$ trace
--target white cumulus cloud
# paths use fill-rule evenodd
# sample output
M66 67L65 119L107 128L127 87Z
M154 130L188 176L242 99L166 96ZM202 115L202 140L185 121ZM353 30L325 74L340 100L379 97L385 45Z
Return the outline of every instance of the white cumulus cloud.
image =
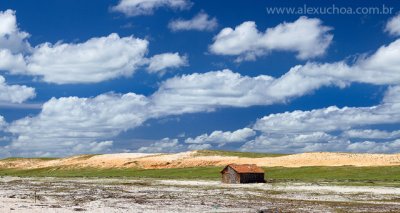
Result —
M6 49L0 49L0 70L3 70L8 71L15 74L23 74L26 69L26 65L24 57L22 54L13 54L10 50Z
M3 131L7 125L8 125L3 116L0 115L0 131Z
M219 144L244 142L255 135L255 131L249 128L244 128L232 132L228 131L227 132L219 131L215 131L210 134L205 134L198 136L194 138L188 138L184 141L189 144L201 144L214 143Z
M396 124L400 123L400 86L394 86L389 88L381 104L369 107L350 107L338 108L333 106L325 108L308 111L297 111L282 113L268 115L258 120L252 128L261 134L257 138L244 144L240 150L247 151L286 152L288 153L297 152L326 151L365 152L378 152L391 153L400 152L399 131L390 132L379 130L372 130L367 128L372 125Z
M212 147L212 145L210 144L191 144L187 146L187 149L192 150L204 150L211 149Z
M188 112L211 111L219 107L227 107L231 106L238 107L244 107L254 105L260 105L271 102L264 97L268 96L265 93L267 87L274 78L267 76L250 77L241 75L228 70L223 70L204 73L197 73L169 79L161 84L157 92L152 95L152 100L155 104L156 110L165 111L170 111L179 114Z
M147 112L148 100L143 96L130 93L122 95L109 93L92 98L86 98L70 97L58 99L54 98L45 103L40 114L34 117L28 117L12 122L6 130L16 137L8 148L12 150L35 152L41 152L52 153L62 155L88 151L82 148L82 146L97 150L101 147L108 147L112 145L109 139L114 137L123 131L139 126L148 118Z
M320 19L313 18L301 17L294 22L289 23L285 22L273 28L270 28L263 32L258 31L255 22L249 21L242 23L234 29L230 28L224 28L219 34L214 37L214 42L209 48L212 53L219 55L225 55L238 56L237 60L253 60L258 56L264 55L271 51L287 51L296 52L299 59L305 59L314 58L323 55L329 46L333 38L333 35L329 33L332 29L323 25Z
M11 10L7 10L5 11L0 11L0 49L6 49L13 53L25 52L30 50L30 46L28 42L26 40L29 36L29 34L18 29L15 13L15 11Z
M292 112L288 112L268 115L258 120L253 128L263 132L271 133L278 132L289 132L296 133L320 131L326 131L345 130L366 125L400 123L400 86L391 87L386 94L384 99L380 105L369 107L346 107L340 108L333 106L325 108L308 111L303 111L297 110Z
M180 53L165 53L157 55L156 55L150 58L149 60L149 64L147 68L147 70L151 73L161 73L161 74L165 73L167 69L174 68L176 68L188 65L188 61L187 56L182 56L178 54Z
M149 72L155 72L187 65L187 58L176 53L167 53L154 56L150 59L146 57L148 50L148 41L144 39L136 38L132 36L122 37L115 33L101 37L94 37L83 42L77 43L68 43L58 42L54 44L48 43L43 43L31 48L27 40L28 34L19 30L16 24L16 17L14 11L8 10L4 12L0 12L0 24L2 27L0 30L0 70L8 71L10 74L37 76L43 81L51 83L61 84L80 83L96 83L120 77L128 77L133 75L136 70L145 66L149 65Z
M400 36L400 14L398 14L398 15L392 18L387 22L386 26L385 31L392 35Z
M342 151L351 143L346 140L341 139L323 132L319 132L301 133L294 134L282 132L278 134L262 134L253 140L246 143L241 146L240 149L242 151L276 153L300 153L304 152L327 151Z
M0 76L0 102L11 103L21 103L36 96L35 89L31 87L29 87L22 85L8 85L6 82L4 77Z
M187 148L180 144L179 143L178 139L175 139L165 138L161 140L151 144L148 146L144 146L140 148L137 150L138 152L149 153L163 153L180 152L186 150L186 149Z
M196 73L176 77L169 79L162 83L157 92L152 95L152 99L162 112L168 108L178 114L186 112L212 111L217 108L226 107L245 107L257 105L268 105L287 102L293 98L302 96L318 89L324 86L336 86L342 88L354 83L365 83L379 85L395 85L400 84L400 60L397 59L400 54L400 39L386 46L382 46L373 54L367 57L361 58L355 63L350 65L344 61L323 64L310 62L303 65L299 65L292 68L286 73L278 78L266 75L262 75L254 77L246 76L230 71L232 70L213 71L205 73Z
M128 16L151 15L156 9L164 7L166 8L170 8L180 10L189 9L192 5L192 3L188 0L120 0L118 4L117 5L112 7L111 10L116 12L120 12Z
M398 153L400 149L400 139L395 139L397 140L384 142L367 141L352 143L347 146L349 147L346 147L348 151L356 152L377 153Z
M380 142L372 141L351 141L347 138L335 136L321 132L312 132L314 133L292 134L285 134L269 135L263 134L255 139L242 145L240 149L242 151L277 153L291 153L314 152L351 152L374 153L398 153L400 149L400 141L399 139Z
M7 10L5 11L0 11L0 70L10 70L14 72L21 71L25 70L25 63L23 53L30 52L31 50L30 44L27 40L29 34L25 32L19 30L14 10Z
M29 34L25 32L20 31L17 25L15 11L11 10L4 11L0 11L0 70L10 70L14 72L25 69L25 64L24 59L22 53L28 52L32 49L29 44L26 40L29 36ZM31 98L35 97L35 89L27 86L21 85L8 85L4 77L0 75L0 103L21 103Z
M400 130L392 131L391 132L382 130L374 129L352 129L350 130L345 131L341 134L345 137L351 138L368 139L389 139L400 138Z
M54 82L59 84L70 83L88 83L99 82L121 76L130 76L141 64L147 51L148 41L135 38L131 36L122 38L113 33L106 37L93 38L83 43L74 44L58 43L54 44L45 43L35 47L33 54L27 57L27 74L32 75L42 76L44 81L49 82Z
M172 31L183 31L188 30L207 31L211 31L217 28L218 26L218 22L216 18L210 18L207 13L201 12L200 13L193 17L192 19L188 20L179 19L171 21L168 26Z

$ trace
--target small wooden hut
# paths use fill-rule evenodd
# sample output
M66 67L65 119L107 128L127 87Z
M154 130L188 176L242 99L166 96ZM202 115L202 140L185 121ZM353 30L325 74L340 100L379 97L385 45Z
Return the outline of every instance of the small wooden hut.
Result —
M222 177L222 182L225 183L265 183L264 176L264 170L261 168L254 164L229 164L221 171Z

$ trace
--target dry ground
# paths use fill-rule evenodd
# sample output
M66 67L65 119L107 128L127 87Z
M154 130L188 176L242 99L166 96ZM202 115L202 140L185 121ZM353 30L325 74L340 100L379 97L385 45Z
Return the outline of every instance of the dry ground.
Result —
M400 188L392 187L336 186L322 184L298 183L232 185L222 184L217 181L195 181L139 179L135 180L119 179L74 179L2 177L0 181L0 212L74 212L78 211L91 212L234 212L400 212Z

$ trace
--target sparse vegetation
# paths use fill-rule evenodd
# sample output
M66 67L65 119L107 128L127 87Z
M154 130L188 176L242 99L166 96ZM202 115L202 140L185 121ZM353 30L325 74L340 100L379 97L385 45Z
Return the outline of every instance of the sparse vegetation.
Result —
M146 169L124 168L107 169L89 168L70 168L48 167L49 168L28 169L24 170L18 169L0 169L0 175L3 176L35 177L123 177L146 178L175 179L202 179L207 180L218 179L220 176L219 172L223 167L207 167L185 168L159 169Z
M306 167L292 168L278 167L264 168L266 172L266 178L274 182L290 181L309 182L319 183L330 182L339 185L356 185L360 186L364 185L375 186L400 186L400 166L365 167L343 166L338 167Z
M304 167L296 168L274 167L265 167L266 174L265 177L270 182L284 182L288 181L309 182L334 182L341 185L383 185L400 186L400 166L382 167L361 167L344 166L340 167ZM206 167L184 168L158 169L146 169L124 168L116 169L80 168L72 168L50 167L49 168L29 169L24 170L18 169L0 169L0 176L7 176L34 177L100 177L104 178L111 177L142 178L173 179L186 179L219 180L222 167Z
M266 172L266 176L274 179L287 180L292 180L313 181L317 180L322 181L326 180L327 181L331 180L350 181L354 180L357 181L372 181L376 180L383 181L400 181L400 166L392 166L370 167L339 166L341 167L305 167L293 168L277 167L265 168Z

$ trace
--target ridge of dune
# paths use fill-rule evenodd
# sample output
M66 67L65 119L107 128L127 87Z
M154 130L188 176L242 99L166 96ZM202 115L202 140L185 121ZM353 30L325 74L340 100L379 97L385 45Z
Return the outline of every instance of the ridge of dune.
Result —
M122 153L94 155L82 155L50 160L44 160L32 158L28 159L0 160L0 168L11 168L26 169L50 167L81 168L89 167L98 168L140 168L149 169L172 168L196 167L213 166L223 166L231 163L246 164L255 164L266 167L274 167L278 166L287 167L320 166L391 166L400 165L400 154L378 154L356 153L342 153L320 152L294 154L276 157L265 157L255 158L231 156L205 155L199 155L197 151L188 151L190 152L172 153L174 154L156 153L151 154L143 153Z

